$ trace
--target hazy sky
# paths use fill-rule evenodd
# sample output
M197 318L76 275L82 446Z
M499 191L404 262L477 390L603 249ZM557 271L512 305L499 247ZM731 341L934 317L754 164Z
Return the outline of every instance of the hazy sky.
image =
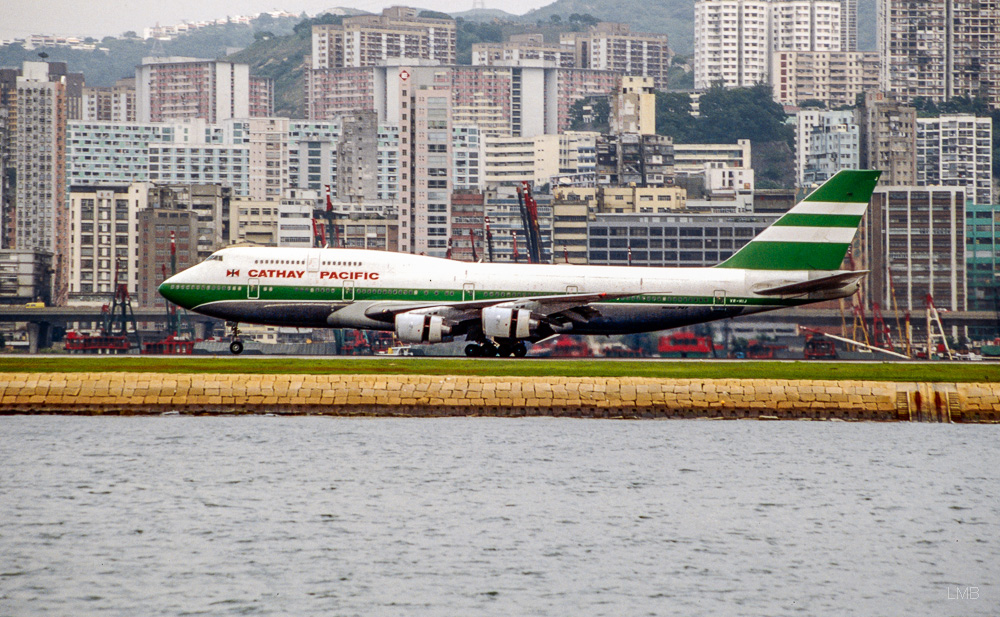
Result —
M190 21L224 18L228 15L243 15L278 9L296 13L305 12L312 15L329 8L344 6L375 12L386 6L403 5L448 12L457 12L472 9L473 0L412 0L408 1L372 0L175 0L6 0L0 12L0 38L8 39L33 34L71 35L101 37L110 35L115 36L132 29L141 34L143 28L155 25L169 25ZM532 9L549 4L552 0L485 0L485 8L500 8L511 13L522 14Z

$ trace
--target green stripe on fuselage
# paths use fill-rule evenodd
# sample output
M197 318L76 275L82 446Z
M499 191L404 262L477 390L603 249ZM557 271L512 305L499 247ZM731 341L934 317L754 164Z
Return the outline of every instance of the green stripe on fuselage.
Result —
M193 309L212 302L235 301L259 301L344 302L344 287L260 285L259 297L249 299L247 285L212 285L176 284L164 289L183 307ZM709 306L713 305L738 306L793 306L802 304L802 300L727 296L723 302L713 296L681 295L675 296L650 293L604 301L615 304L641 304L671 306ZM414 303L435 302L450 303L473 299L467 295L463 296L463 290L433 289L390 289L357 287L351 296L351 289L347 288L347 301L392 301ZM474 299L505 301L541 295L556 295L560 292L476 290Z

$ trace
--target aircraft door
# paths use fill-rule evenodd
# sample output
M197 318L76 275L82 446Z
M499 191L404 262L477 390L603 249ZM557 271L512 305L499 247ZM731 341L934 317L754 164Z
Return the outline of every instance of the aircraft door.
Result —
M318 251L309 251L307 258L307 271L311 274L318 272L320 268L320 255Z
M259 278L251 278L248 280L247 295L248 299L259 299L260 289Z
M353 302L355 297L355 281L351 280L344 280L343 289L343 300Z
M713 298L713 308L721 308L725 307L726 303L726 290L715 290Z
M579 287L576 285L567 285L566 288L566 293L569 294L575 294L579 293Z
M463 283L463 301L471 301L475 300L475 283Z

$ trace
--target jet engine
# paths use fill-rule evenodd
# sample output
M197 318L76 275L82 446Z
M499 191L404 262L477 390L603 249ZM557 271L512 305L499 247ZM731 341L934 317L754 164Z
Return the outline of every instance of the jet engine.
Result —
M443 317L424 313L407 312L396 315L395 320L395 329L397 337L404 343L439 343L451 334L450 326L445 325Z
M523 339L531 337L531 331L538 327L538 321L531 318L531 311L526 309L518 309L499 307L489 307L482 310L482 321L483 331L486 336L508 339Z

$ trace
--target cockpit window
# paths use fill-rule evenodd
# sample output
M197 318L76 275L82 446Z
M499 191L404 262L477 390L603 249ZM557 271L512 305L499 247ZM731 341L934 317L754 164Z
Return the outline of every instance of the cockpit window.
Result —
M223 260L223 256L219 254L213 254L205 261L217 261L222 262Z

